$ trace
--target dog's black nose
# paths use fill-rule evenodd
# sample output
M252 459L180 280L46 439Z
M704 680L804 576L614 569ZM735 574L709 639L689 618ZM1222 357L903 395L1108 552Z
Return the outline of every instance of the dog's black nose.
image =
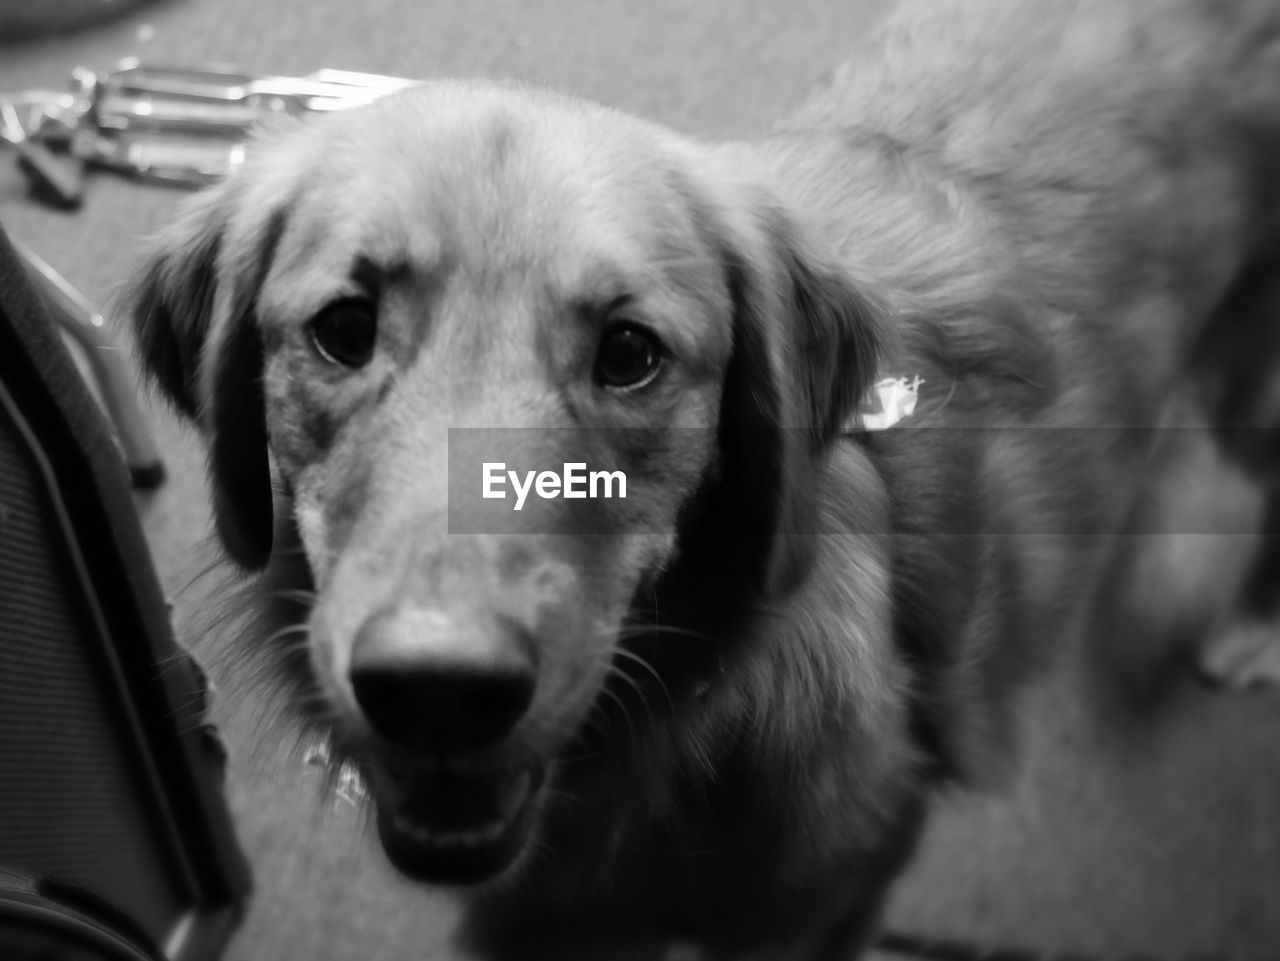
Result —
M534 695L535 675L531 646L523 631L510 622L494 619L482 628L462 625L441 612L398 609L380 612L369 618L359 631L352 650L349 674L355 697L368 722L378 735L397 746L441 756L465 753L494 746L506 736L528 709Z

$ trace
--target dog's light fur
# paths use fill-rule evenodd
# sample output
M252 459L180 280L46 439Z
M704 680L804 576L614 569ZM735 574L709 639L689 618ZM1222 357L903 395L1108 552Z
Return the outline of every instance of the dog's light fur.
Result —
M471 939L497 957L654 956L671 940L692 940L713 957L834 959L865 943L884 889L909 853L930 784L945 776L983 777L1008 753L1012 689L1029 665L1092 622L1129 633L1153 630L1135 593L1155 540L1117 534L1174 525L1166 484L1187 455L1161 432L1188 410L1213 423L1201 386L1225 375L1200 349L1241 276L1274 269L1280 248L1276 168L1280 129L1280 3L1147 0L911 2L880 38L880 56L862 55L764 140L711 146L593 104L513 86L439 82L257 142L241 175L199 199L162 239L134 294L142 349L161 386L210 433L219 530L242 566L262 567L272 553L272 471L285 498L274 510L280 532L296 528L316 593L304 679L322 694L327 722L354 755L376 766L381 749L352 695L347 669L361 625L388 609L425 639L438 629L484 644L498 619L518 623L537 647L537 691L526 715L484 763L551 765L531 843L514 868L473 895ZM568 534L564 501L530 510L522 530L451 536L447 448L449 427L576 428L515 434L541 464L604 457L627 468L633 492L599 518L605 536ZM602 306L623 297L674 357L651 387L619 397L591 383ZM357 372L324 363L307 340L307 322L370 266L379 279L377 355ZM926 388L915 416L884 434L847 436L841 430L879 372L922 376Z

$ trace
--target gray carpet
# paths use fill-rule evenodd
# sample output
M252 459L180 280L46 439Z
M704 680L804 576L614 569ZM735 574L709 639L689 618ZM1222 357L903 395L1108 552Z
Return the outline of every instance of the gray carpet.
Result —
M1280 956L1280 695L1236 696L1185 685L1141 731L1121 733L1098 721L1086 707L1077 674L1068 661L1027 699L1026 764L1000 792L944 797L920 860L893 900L889 920L899 929L1042 949L1187 957L1206 954L1269 961ZM298 74L326 65L409 76L500 74L552 83L708 136L749 133L779 114L844 55L883 11L880 0L689 0L376 0L360 4L319 0L175 0L148 6L125 20L81 35L0 49L0 89L61 85L73 64L103 67L128 54L168 62L235 61L257 70ZM233 753L231 797L243 842L255 865L259 894L230 954L231 961L450 958L451 904L392 875L350 804L318 798L319 778L263 715L257 695L236 689L217 659L217 635L206 633L211 579L197 577L210 558L201 456L192 436L157 407L151 412L169 458L171 480L139 505L183 635L209 662L219 689L215 707ZM0 222L101 304L136 255L139 238L171 217L180 193L94 176L83 212L59 215L32 204L8 163L0 171Z

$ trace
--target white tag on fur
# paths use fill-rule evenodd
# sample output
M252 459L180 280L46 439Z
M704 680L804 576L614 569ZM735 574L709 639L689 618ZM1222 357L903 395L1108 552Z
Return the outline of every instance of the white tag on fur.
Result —
M875 431L888 429L915 412L918 399L919 388L924 382L919 376L911 377L886 378L878 381L868 393L861 408L853 416L846 428L851 431Z

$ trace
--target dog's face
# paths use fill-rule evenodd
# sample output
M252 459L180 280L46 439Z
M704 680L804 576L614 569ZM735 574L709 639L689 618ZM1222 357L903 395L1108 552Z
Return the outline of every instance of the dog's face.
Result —
M250 569L265 564L272 548L272 478L286 494L317 592L309 625L310 673L338 738L368 769L385 847L410 874L448 881L479 881L504 871L525 851L557 762L590 721L645 597L699 537L694 502L737 512L758 532L745 556L724 557L762 590L796 577L803 562L782 532L804 511L814 461L869 378L879 339L873 309L762 187L705 148L602 108L508 88L429 84L361 110L326 117L258 144L240 175L198 201L163 241L134 293L141 351L161 385L209 433L219 532L233 557ZM510 478L504 502L483 498L483 464L500 462L520 475L576 464L626 474L626 499L540 497L532 489L517 513Z

